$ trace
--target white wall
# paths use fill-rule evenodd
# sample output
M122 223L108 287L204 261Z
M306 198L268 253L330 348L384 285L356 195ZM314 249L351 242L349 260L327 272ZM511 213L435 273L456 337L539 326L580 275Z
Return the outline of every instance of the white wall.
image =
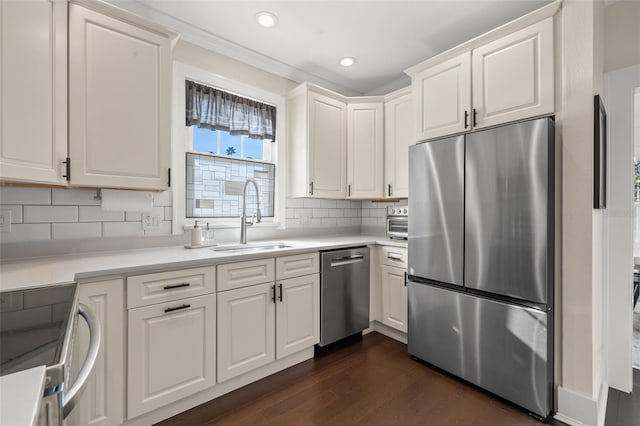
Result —
M608 216L609 238L607 242L610 251L608 274L609 289L608 296L609 309L608 328L608 370L609 382L612 387L625 392L632 392L632 344L633 328L632 295L633 241L632 235L633 223L633 190L634 170L633 166L634 146L634 99L635 89L640 86L640 64L633 66L606 73L604 97L607 110L609 143L608 148L609 157L608 168Z
M558 416L561 420L585 424L597 424L604 420L603 414L606 406L606 388L604 334L604 260L608 254L601 242L606 239L605 212L593 209L592 183L593 179L593 96L602 91L604 23L604 7L602 1L565 0L561 10L561 54L560 61L561 77L557 84L562 92L561 105L557 106L562 149L562 373L558 396Z
M605 55L604 59L605 63L605 71L610 71L635 65L640 63L640 1L636 0L621 0L610 5L605 8Z

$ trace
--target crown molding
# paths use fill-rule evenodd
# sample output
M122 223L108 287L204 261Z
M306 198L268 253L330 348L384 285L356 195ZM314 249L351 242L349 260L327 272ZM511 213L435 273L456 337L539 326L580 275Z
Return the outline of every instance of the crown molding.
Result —
M149 5L138 0L126 2L126 9L147 19L170 28L179 33L181 39L198 46L279 76L299 83L310 82L334 91L346 96L353 96L362 95L362 93L291 66L277 60L218 36L203 29L176 18L156 9ZM124 3L114 0L104 0L108 2L122 8Z

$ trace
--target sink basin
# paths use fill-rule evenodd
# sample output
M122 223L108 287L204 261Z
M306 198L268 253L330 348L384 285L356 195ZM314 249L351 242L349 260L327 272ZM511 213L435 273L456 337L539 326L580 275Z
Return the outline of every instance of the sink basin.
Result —
M222 253L250 253L268 251L283 249L287 248L291 248L292 246L286 244L280 243L270 243L268 244L245 244L229 246L217 247L211 249L212 251Z

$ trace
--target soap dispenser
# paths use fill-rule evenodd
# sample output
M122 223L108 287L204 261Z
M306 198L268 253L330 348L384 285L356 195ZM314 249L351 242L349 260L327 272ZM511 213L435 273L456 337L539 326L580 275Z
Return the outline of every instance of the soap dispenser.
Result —
M198 246L202 244L203 235L202 233L202 229L198 226L198 222L197 219L191 233L191 245L194 246Z

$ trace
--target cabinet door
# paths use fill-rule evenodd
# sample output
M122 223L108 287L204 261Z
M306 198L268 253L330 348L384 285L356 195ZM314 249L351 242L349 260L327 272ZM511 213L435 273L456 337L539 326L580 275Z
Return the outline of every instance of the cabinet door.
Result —
M356 103L347 105L347 121L348 125L347 144L347 177L347 197L352 198L382 198L383 172L383 103Z
M346 198L347 172L347 109L345 103L313 92L309 92L308 100L309 104L308 134L309 154L308 152L310 196L324 198Z
M0 1L0 8L0 172L0 179L39 183L66 184L62 171L62 163L67 155L67 1L32 0L28 1Z
M267 364L275 360L275 286L272 282L218 293L218 381L221 382Z
M71 183L77 185L140 189L167 189L170 163L170 137L171 43L169 38L71 3L69 10L69 91L70 130Z
M276 314L276 354L279 359L312 346L319 342L320 330L319 319L320 315L319 310L320 305L319 298L319 273L285 280L277 282L278 300Z
M549 18L543 21L487 44L473 51L473 102L476 115L476 128L480 128L517 120L553 113L554 109L554 72L553 19Z
M133 309L129 310L128 327L128 418L130 419L213 386L216 378L215 346L216 338L216 294L209 294L191 298Z
M398 268L384 265L380 267L382 272L381 287L381 295L382 323L406 333L407 331L407 290L404 281L405 270Z
M385 103L385 185L383 189L384 196L404 198L408 197L408 146L417 143L415 128L415 114L411 94L408 93Z
M418 140L424 140L461 132L470 129L471 95L471 52L467 52L418 73L412 78L412 93L416 103L417 111Z
M101 343L96 362L79 401L67 424L102 426L113 426L122 424L124 419L124 378L125 374L124 353L124 288L123 280L117 279L107 281L79 284L79 301L87 306L94 312L101 326ZM80 365L85 358L89 342L89 333L85 322L81 318L78 322L78 330L76 350L73 355L74 375L79 371Z

